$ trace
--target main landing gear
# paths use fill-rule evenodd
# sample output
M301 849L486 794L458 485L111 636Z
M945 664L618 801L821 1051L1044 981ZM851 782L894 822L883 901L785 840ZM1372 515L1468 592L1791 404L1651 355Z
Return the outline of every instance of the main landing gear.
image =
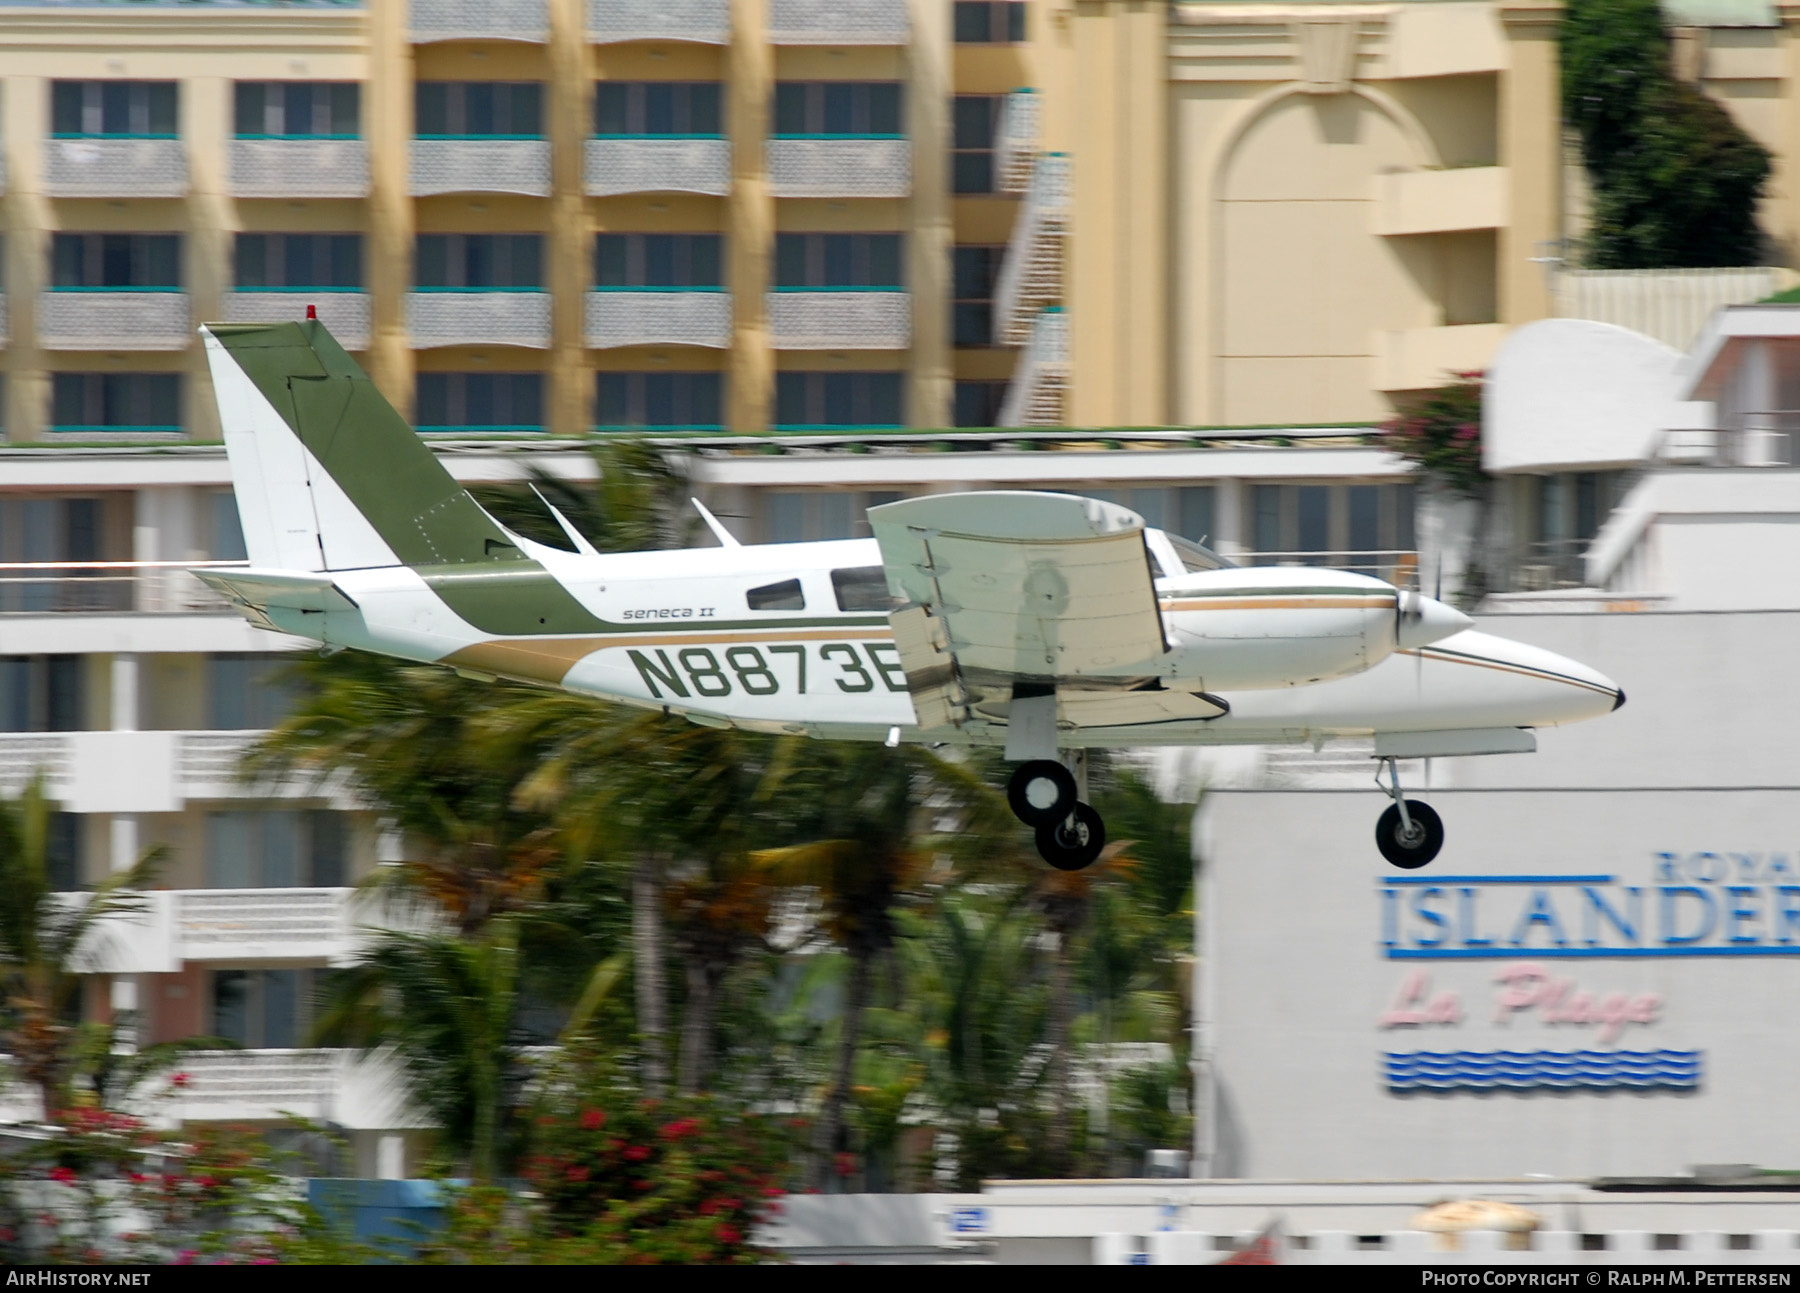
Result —
M1063 871L1078 871L1094 863L1105 845L1105 827L1099 814L1080 798L1086 778L1085 751L1072 751L1067 757L1068 763L1042 759L1028 761L1016 768L1007 788L1008 803L1019 820L1034 828L1038 852L1049 865Z
M1396 758L1379 759L1375 782L1394 802L1382 813L1376 828L1376 842L1384 858L1395 867L1411 870L1423 867L1435 859L1444 842L1444 829L1438 814L1422 801L1406 798L1399 783ZM1386 765L1392 786L1381 784L1381 765Z

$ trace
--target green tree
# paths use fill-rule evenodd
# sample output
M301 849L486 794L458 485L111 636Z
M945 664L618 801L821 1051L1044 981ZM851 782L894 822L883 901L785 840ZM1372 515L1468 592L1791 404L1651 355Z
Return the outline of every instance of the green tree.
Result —
M1769 154L1715 101L1673 75L1670 43L1657 0L1569 0L1561 29L1563 117L1581 138L1583 160L1595 187L1593 221L1585 252L1586 263L1599 268L1663 268L1757 264L1763 252L1755 212L1770 171Z

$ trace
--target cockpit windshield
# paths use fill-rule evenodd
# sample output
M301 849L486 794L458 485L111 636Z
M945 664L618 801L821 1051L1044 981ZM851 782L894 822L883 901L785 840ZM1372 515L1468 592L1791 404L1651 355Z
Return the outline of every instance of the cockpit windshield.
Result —
M1188 573L1234 568L1234 564L1202 545L1174 534L1165 533L1166 538Z

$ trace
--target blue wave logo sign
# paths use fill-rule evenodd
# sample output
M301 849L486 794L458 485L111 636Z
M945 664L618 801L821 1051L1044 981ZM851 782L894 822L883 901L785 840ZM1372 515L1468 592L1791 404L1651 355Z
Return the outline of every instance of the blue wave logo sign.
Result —
M1638 1089L1695 1090L1702 1082L1702 1053L1696 1050L1632 1050L1604 1051L1498 1050L1494 1051L1447 1051L1385 1052L1386 1085L1393 1091L1421 1090Z

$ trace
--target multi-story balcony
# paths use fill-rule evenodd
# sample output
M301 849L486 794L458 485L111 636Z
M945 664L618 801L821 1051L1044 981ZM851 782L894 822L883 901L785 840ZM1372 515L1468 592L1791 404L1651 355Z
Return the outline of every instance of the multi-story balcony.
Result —
M1029 183L1037 154L1041 125L1041 99L1031 88L1024 88L1007 95L997 124L994 151L994 186L1000 192L1023 193Z
M408 293L405 314L413 348L474 344L489 344L548 349L552 335L552 298L548 293L534 290L427 290Z
M283 138L257 139L238 138L230 141L230 191L239 198L357 198L366 196L370 188L370 170L366 143L360 139Z
M472 40L503 40L544 44L549 38L548 0L408 0L408 34L413 43Z
M769 293L765 301L772 343L779 349L802 350L875 349L905 349L910 343L912 299L908 292L892 290L830 290L790 289Z
M662 136L646 136L629 138L594 138L585 142L585 192L592 197L644 192L684 192L724 196L731 186L731 145L724 138L697 138Z
M369 347L372 329L371 297L365 292L328 288L318 289L293 288L280 291L256 290L229 292L224 297L224 319L229 322L275 322L304 320L309 305L316 309L318 317L342 346L351 351L365 350Z
M874 198L907 196L911 190L911 144L907 139L886 137L835 137L821 138L779 138L768 140L766 157L771 189L776 197Z
M193 341L189 296L177 290L115 290L59 289L38 295L37 330L39 343L49 350L184 350Z
M304 797L333 792L332 788L292 784L247 786L238 775L244 752L259 734L251 732L172 731L83 731L55 733L0 733L0 789L16 788L41 773L50 793L69 811L95 813L174 812L184 801L241 798L250 793L263 797Z
M115 198L180 197L188 192L189 180L184 146L178 138L144 137L99 137L87 138L49 139L45 148L44 192L51 197L92 197Z
M527 196L549 196L551 189L551 146L547 140L535 138L416 139L412 142L410 188L413 196L482 192L512 193Z
M732 297L727 291L691 289L612 289L589 291L585 304L585 344L595 349L637 345L668 344L728 348L732 333Z
M998 344L1016 346L1024 343L1041 309L1061 300L1063 288L1063 257L1066 232L1069 182L1068 159L1060 154L1042 154L1036 159L1029 188L1004 258L993 300L995 339Z
M770 0L768 15L768 39L774 45L905 45L910 35L907 0Z
M586 23L589 41L593 43L614 43L648 40L681 41L723 45L730 40L730 0L586 0Z
M1048 307L1036 317L995 424L1004 427L1052 426L1066 424L1064 398L1068 383L1068 317L1060 307Z

